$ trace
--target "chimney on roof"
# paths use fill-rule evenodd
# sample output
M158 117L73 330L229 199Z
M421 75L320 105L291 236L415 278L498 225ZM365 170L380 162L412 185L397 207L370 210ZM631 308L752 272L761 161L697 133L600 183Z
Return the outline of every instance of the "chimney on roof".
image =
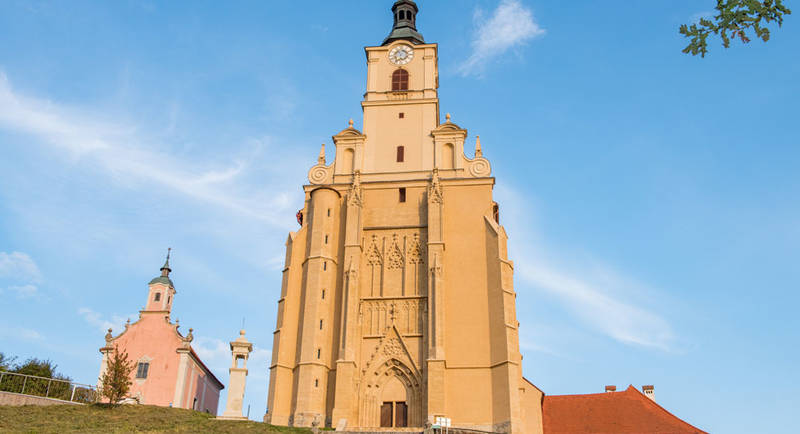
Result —
M654 387L653 385L643 385L642 387L642 391L645 396L649 398L655 402Z
M616 390L616 386L614 385L606 385L605 388L605 392L615 392Z

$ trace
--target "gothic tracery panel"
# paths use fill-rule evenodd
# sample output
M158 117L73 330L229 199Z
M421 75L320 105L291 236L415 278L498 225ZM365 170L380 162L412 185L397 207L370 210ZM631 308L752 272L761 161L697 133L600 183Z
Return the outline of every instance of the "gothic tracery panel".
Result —
M425 263L426 254L425 249L424 228L384 230L374 230L368 231L362 242L364 253L362 257L362 267L366 272L361 275L361 297L400 297L425 295L427 291L427 277Z
M426 315L427 303L425 298L395 299L372 299L362 300L360 309L362 336L367 337L384 336L391 325L395 325L400 333L405 336L410 335L422 335Z

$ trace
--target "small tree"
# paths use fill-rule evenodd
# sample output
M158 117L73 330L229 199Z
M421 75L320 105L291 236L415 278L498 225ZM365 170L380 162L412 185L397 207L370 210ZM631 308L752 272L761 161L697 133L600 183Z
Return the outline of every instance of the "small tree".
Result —
M128 395L132 382L130 378L131 373L134 367L134 363L129 361L127 353L115 347L111 358L101 379L101 393L103 397L107 398L112 405L119 403L124 398Z

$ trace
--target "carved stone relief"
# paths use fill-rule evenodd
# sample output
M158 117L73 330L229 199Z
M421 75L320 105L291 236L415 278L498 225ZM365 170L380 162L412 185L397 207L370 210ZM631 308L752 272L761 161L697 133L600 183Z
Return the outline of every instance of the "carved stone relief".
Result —
M425 243L420 229L410 229L406 230L381 230L369 231L361 244L365 247L362 262L365 271L362 276L360 285L362 297L392 297L424 295L427 287L426 270L424 265L426 256Z

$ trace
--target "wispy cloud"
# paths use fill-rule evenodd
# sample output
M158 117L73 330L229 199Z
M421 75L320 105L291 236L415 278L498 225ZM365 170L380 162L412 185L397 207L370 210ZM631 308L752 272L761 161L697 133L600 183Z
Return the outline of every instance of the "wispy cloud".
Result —
M604 282L597 275L597 269L601 270L600 274L614 274L607 265L597 264L590 270L576 270L568 271L543 259L539 254L524 257L525 265L520 267L520 277L531 285L551 293L560 298L567 308L588 325L622 343L669 350L674 337L669 322L654 312L614 295L618 292L630 294L632 288L621 280Z
M42 298L37 285L42 282L42 275L36 263L28 254L20 252L0 252L0 293L6 292L15 294L18 299L27 299Z
M140 134L136 125L104 120L102 116L22 94L14 89L5 75L0 71L0 128L31 135L54 147L67 152L75 159L84 160L104 170L109 177L124 184L149 183L170 191L182 194L190 198L224 208L239 215L272 223L280 220L275 218L283 210L284 204L281 195L271 195L250 191L245 194L236 194L242 186L235 182L247 166L248 158L242 158L225 167L206 167L195 165L160 150L167 146L148 145L149 138Z
M39 296L38 288L36 286L28 284L29 285L12 285L7 288L8 291L16 293L17 298L24 299L33 298Z
M0 339L17 340L31 341L30 340L40 341L45 338L42 334L35 330L23 327L15 326L4 326L0 323Z
M82 316L87 323L104 333L110 328L113 330L115 335L118 334L124 330L124 326L130 316L126 317L114 315L109 319L104 318L101 314L89 308L83 307L78 310L78 314Z
M573 315L591 330L601 333L621 343L657 349L671 352L675 338L671 325L664 317L648 307L654 303L639 303L643 300L659 297L659 292L648 285L642 283L609 265L594 259L578 260L572 255L564 254L564 248L549 246L535 231L531 222L536 220L534 211L521 206L506 208L504 215L513 234L511 250L516 267L515 275L520 279L519 283L552 295ZM508 203L522 204L526 203L520 194L507 188L497 188L498 200ZM524 344L532 349L555 353L556 351L537 342L531 341Z
M534 38L542 36L547 32L536 21L532 11L517 0L502 0L496 9L487 17L485 12L479 9L474 13L475 33L472 43L472 54L459 68L459 72L463 75L480 75L483 71L486 62L505 53L510 49L521 45Z
M0 252L0 278L8 278L34 282L41 282L41 273L36 263L28 254L20 252Z

